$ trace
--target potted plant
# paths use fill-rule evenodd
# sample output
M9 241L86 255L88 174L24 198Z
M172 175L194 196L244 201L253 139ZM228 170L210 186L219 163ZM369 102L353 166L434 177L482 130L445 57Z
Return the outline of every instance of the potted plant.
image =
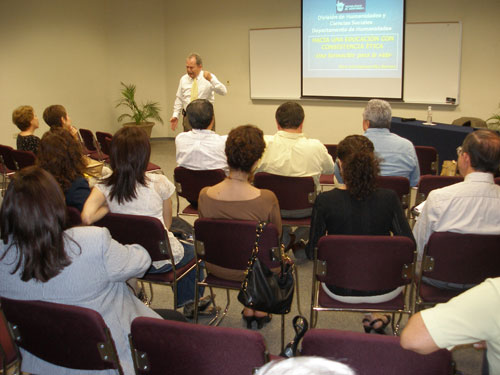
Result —
M156 123L147 120L155 120L163 124L163 121L159 113L161 109L158 102L147 101L145 104L138 105L135 99L136 86L133 84L127 84L120 82L123 87L121 91L122 97L118 102L116 107L125 106L132 112L130 113L125 113L120 115L117 120L120 122L126 118L133 120L132 122L128 122L123 124L124 127L131 126L137 126L143 128L151 137L152 128Z
M491 117L486 120L488 127L488 128L496 131L500 131L500 113L496 113L498 114L493 114Z

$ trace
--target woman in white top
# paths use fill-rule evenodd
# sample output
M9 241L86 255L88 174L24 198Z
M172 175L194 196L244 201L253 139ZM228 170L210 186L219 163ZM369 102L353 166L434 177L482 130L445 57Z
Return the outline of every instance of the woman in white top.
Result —
M84 224L88 225L97 221L103 217L109 212L125 214L151 216L160 220L167 230L175 265L182 266L188 263L194 256L193 244L181 242L169 231L172 221L172 204L171 197L175 190L174 186L164 175L149 173L145 173L150 159L151 148L148 136L142 129L134 127L127 127L119 130L113 137L110 152L110 162L113 173L94 187L82 210L82 220ZM178 308L194 299L195 270L178 282ZM149 272L160 273L167 272L172 269L171 260L153 262Z

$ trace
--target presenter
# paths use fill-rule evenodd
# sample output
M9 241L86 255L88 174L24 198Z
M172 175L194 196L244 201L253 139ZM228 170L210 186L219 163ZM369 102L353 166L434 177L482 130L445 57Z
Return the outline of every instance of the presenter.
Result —
M181 111L183 115L183 123L184 131L192 130L186 115L185 109L190 102L197 99L208 99L213 105L215 98L215 93L222 95L226 95L227 91L226 87L216 78L216 76L208 71L203 71L202 59L197 53L191 53L186 60L186 69L187 73L181 77L175 99L172 118L170 120L172 130L176 129Z

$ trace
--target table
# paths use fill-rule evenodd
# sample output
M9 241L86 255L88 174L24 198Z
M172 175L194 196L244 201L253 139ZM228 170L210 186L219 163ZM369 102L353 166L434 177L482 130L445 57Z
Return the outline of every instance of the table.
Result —
M391 132L396 134L409 140L416 146L432 146L437 149L439 156L439 173L441 170L441 165L444 160L457 160L456 148L461 145L466 136L475 130L475 128L445 124L427 125L423 125L423 121L418 120L405 122L399 117L393 117L391 123Z

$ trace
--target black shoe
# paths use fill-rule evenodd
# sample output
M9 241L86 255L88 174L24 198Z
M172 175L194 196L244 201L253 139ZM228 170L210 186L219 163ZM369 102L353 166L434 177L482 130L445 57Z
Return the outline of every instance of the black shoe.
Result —
M207 297L204 297L199 300L198 309L198 314L200 314L204 315L208 307L211 303L212 301L210 296L205 296ZM184 304L183 312L184 316L189 319L193 319L194 315L194 308L195 304L194 301L192 302L188 302L185 306Z
M251 329L252 327L252 322L256 319L254 315L248 316L244 315L244 311L242 311L241 314L242 314L242 318L246 321L247 327L247 329Z
M257 327L258 329L262 329L264 325L270 322L272 318L272 317L270 314L259 318L254 316L254 319L257 323Z

